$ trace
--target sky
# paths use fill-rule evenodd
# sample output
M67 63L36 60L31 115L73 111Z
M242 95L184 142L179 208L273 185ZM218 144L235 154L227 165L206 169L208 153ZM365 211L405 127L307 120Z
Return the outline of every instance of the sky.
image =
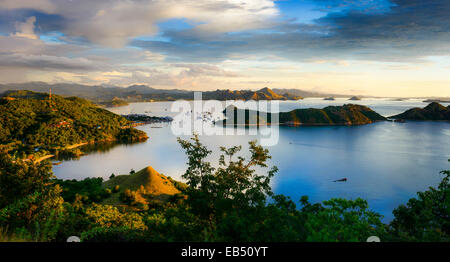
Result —
M143 84L156 88L171 88L196 90L282 88L292 88L320 92L380 96L450 96L450 0L444 0L177 0L0 0L0 83L15 83L37 81L52 83L73 83L90 85L123 86Z

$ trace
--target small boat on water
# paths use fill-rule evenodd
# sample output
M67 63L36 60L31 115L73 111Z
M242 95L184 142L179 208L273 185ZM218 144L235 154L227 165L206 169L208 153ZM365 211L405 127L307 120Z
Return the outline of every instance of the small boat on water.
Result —
M347 180L347 178L343 178L341 179L335 180L332 182L346 182Z

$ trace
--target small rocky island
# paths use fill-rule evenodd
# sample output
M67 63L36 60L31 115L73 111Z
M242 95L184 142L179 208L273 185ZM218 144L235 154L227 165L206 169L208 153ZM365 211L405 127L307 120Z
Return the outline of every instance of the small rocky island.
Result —
M450 121L450 105L446 107L436 102L432 102L427 106L423 108L413 108L408 110L403 113L389 117L393 119L410 120L419 120L424 121L428 120L439 121Z
M232 106L224 110L224 113L227 119L220 122L224 125L243 125L247 126L254 125L277 125L298 126L302 125L309 126L320 126L343 125L362 125L387 120L387 119L366 106L351 104L347 104L342 106L329 106L322 109L311 108L305 109L298 109L287 112L282 112L278 114L278 122L272 121L272 115L246 109L238 109ZM237 116L241 114L245 114L245 123L236 123Z
M323 99L329 101L333 101L336 99L333 97L327 97Z
M351 96L353 97L349 98L349 100L356 101L361 100L361 98L357 96Z
M165 117L160 117L150 116L143 114L130 114L128 115L121 115L128 120L137 123L149 124L153 123L172 122L173 120L173 118L167 116Z

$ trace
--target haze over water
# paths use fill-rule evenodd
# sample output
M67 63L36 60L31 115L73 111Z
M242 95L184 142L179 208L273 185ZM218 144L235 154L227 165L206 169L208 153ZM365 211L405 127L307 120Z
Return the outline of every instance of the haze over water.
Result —
M396 207L430 186L436 186L442 178L438 171L449 169L450 127L449 122L409 122L403 123L381 122L364 126L308 127L280 127L280 137L277 145L268 148L272 157L269 165L275 165L280 169L272 180L272 187L275 193L289 195L296 203L302 195L308 195L312 202L322 201L335 197L342 197L352 199L359 197L366 199L373 210L385 216L384 221L392 220L392 210ZM68 160L53 168L55 175L63 179L83 179L87 177L102 177L106 179L112 174L127 174L132 169L137 171L150 165L159 172L179 180L186 169L186 158L168 124L153 124L139 127L149 135L150 139L143 143L128 145L107 145L108 150L93 151L77 160ZM385 116L390 116L414 107L423 107L427 105L420 100L392 101L388 99L366 99L359 101L349 101L345 99L338 99L334 101L312 98L299 101L280 101L280 111L288 111L298 108L322 108L328 105L339 105L350 103L367 105L377 112ZM170 112L171 102L155 102L153 103L135 103L128 106L108 109L118 114L143 113L156 116L173 116L178 113ZM214 152L210 159L214 161L218 160L219 146L243 145L243 153L247 152L248 141L259 138L248 134L243 136L201 136L201 141ZM342 178L347 178L347 182L331 182ZM106 147L99 144L96 148Z

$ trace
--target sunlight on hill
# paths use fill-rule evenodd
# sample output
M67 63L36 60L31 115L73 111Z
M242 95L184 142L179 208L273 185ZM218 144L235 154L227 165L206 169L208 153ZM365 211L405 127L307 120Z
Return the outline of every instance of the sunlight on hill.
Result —
M114 188L119 185L119 192L112 194L112 196L104 201L104 203L111 204L120 204L120 194L124 192L127 189L134 191L139 191L139 195L146 199L161 201L166 201L169 197L179 193L181 193L170 180L170 179L159 173L150 166L149 166L133 174L116 176L105 182L104 182L103 186L109 188Z

